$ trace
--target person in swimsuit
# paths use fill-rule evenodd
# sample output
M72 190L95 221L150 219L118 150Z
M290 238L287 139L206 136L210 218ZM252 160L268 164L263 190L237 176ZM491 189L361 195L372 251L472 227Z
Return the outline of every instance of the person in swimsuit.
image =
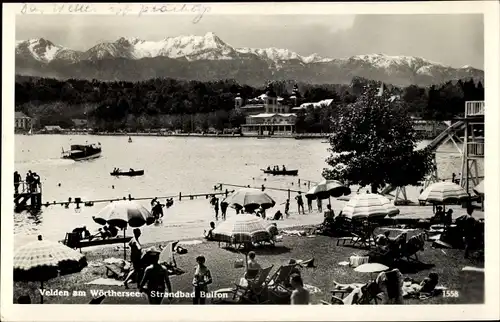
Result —
M297 196L295 198L297 202L298 209L298 213L300 214L300 210L302 209L302 213L305 214L304 205L303 199L301 193L299 192Z
M202 293L208 292L208 285L212 283L212 279L210 270L205 266L205 261L206 261L204 256L201 255L196 258L197 265L195 269L195 272L192 283L194 288L193 304L205 304L205 297Z
M129 243L129 246L131 250L131 261L133 266L133 270L129 274L125 280L124 285L128 289L128 283L131 278L135 275L137 283L138 284L140 283L142 276L142 266L141 262L142 254L142 247L139 241L139 237L141 236L141 232L139 228L135 228L133 231L135 237L131 239Z
M146 268L144 273L144 277L140 283L139 288L141 292L145 292L148 297L149 304L161 304L165 294L165 290L167 289L168 293L172 292L171 282L170 282L167 270L163 266L158 263L160 253L155 253L152 264ZM143 288L147 283L147 289Z
M294 289L291 295L291 304L294 305L308 305L309 303L310 294L309 291L304 288L304 285L302 279L300 275L295 274L290 277L290 283Z

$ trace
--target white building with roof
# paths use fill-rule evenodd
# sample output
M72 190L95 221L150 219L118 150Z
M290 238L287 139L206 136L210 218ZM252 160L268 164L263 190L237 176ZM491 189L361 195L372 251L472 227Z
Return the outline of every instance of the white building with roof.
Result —
M30 128L31 128L32 122L32 118L29 117L22 112L15 112L15 130L26 130Z
M291 107L283 98L278 97L270 85L269 84L266 93L259 96L257 100L262 101L262 104L253 104L239 107L246 111L246 124L242 124L242 134L257 134L262 135L265 133L271 134L276 133L295 133L295 127L296 113L290 113ZM236 104L240 103L239 96L236 99Z

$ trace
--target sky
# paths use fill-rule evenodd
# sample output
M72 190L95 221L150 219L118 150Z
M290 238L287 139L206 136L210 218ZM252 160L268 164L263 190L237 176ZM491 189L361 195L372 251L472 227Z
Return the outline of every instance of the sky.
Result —
M213 32L226 43L234 47L266 48L270 47L285 48L306 56L314 53L331 58L341 58L364 54L380 53L390 55L416 56L455 67L467 65L484 69L484 35L483 16L478 14L388 15L329 15L206 15L196 24L190 16L141 16L65 15L28 15L16 17L16 40L24 40L32 38L44 38L56 44L78 50L86 50L101 42L112 42L121 37L135 37L146 40L159 40L169 37L184 35L203 35L209 32Z

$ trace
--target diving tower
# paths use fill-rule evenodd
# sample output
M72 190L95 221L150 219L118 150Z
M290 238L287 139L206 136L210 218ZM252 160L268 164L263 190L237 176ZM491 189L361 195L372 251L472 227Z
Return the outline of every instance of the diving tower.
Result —
M457 177L459 185L461 186L472 195L474 195L473 188L480 183L482 178L479 173L478 168L478 161L484 158L484 118L485 106L484 101L465 101L465 111L463 117L456 118L451 122L447 122L448 128L435 137L427 146L434 153L433 160L434 165L432 171L428 175L424 183L424 189L431 184L449 178L441 178L438 173L437 161L436 154L439 147L451 141L455 149L461 156L461 163L460 169L455 170L460 174ZM395 191L395 202L400 201L407 201L406 192L405 187L394 187L390 185L381 190L381 194L386 195ZM404 199L398 198L401 193ZM460 136L463 132L463 137Z

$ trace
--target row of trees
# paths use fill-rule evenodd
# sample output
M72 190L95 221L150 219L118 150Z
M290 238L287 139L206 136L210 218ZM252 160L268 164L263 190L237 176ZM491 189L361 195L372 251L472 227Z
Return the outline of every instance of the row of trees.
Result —
M167 128L189 130L212 128L218 129L238 127L245 122L243 112L234 108L234 99L238 93L245 99L254 98L264 92L264 87L258 88L238 84L233 80L223 80L210 82L184 81L169 79L155 79L139 82L108 82L71 79L63 81L52 79L17 76L16 81L15 97L16 109L36 118L40 126L49 125L69 126L72 118L85 118L94 126L105 130L153 128ZM412 86L401 88L387 85L384 92L401 97L404 110L411 115L420 116L425 119L446 120L463 113L465 100L484 100L484 89L482 84L469 80L448 83L427 88ZM366 86L379 86L374 82L356 76L350 85L322 85L298 84L303 97L299 102L316 102L326 99L333 99L333 109L353 103L360 98ZM329 132L331 124L332 108L320 109L309 108L298 114L296 127L298 132ZM290 96L294 82L282 81L273 83L276 92L285 99Z

